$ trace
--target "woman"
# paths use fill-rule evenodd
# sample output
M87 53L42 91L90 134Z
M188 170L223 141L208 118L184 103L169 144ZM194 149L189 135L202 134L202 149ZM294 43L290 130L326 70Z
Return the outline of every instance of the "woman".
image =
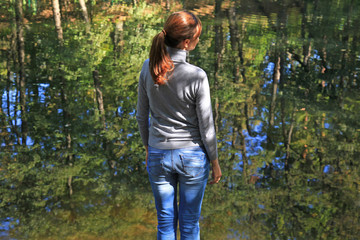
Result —
M137 119L142 140L146 150L146 164L152 189L154 194L158 220L158 230L157 239L164 239L169 240L176 239L177 224L179 219L180 236L182 240L193 240L200 239L199 222L202 201L209 173L210 162L212 167L212 180L210 184L219 182L221 175L217 154L217 143L212 115L209 84L206 73L200 68L186 62L186 52L194 49L199 41L202 28L200 20L192 13L184 11L171 14L167 20L163 30L154 37L150 52L150 57L143 65L139 80L137 112ZM177 206L177 187L179 187L179 206ZM149 125L149 113L151 116Z

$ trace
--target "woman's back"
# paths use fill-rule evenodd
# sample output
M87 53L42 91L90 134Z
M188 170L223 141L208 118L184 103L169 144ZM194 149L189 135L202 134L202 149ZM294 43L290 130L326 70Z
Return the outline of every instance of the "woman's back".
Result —
M145 61L140 77L139 86L139 97L137 119L147 121L148 111L141 111L149 105L151 117L149 133L149 145L157 148L166 149L174 149L206 145L205 146L211 159L216 159L216 138L213 126L209 86L206 74L202 69L186 62L186 51L180 49L168 48L169 54L174 64L174 68L170 75L169 79L164 85L155 85L149 70L149 60ZM199 123L202 123L200 128Z

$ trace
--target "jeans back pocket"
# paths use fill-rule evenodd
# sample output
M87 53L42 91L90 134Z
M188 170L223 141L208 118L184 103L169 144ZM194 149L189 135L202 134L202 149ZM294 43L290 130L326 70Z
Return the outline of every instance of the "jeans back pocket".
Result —
M159 153L149 152L148 159L148 173L155 176L159 175L163 173L163 162L165 155L164 153Z
M195 153L184 154L180 154L180 158L182 162L184 172L188 175L192 177L196 177L203 173L206 169L207 163L207 159L205 153L199 153L193 152Z

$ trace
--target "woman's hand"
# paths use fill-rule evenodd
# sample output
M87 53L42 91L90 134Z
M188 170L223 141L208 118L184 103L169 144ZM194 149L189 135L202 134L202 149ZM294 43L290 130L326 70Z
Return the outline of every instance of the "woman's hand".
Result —
M148 158L149 153L148 150L148 146L145 146L146 150L146 166L147 168Z
M211 161L212 169L212 179L210 183L210 184L214 184L219 182L221 178L222 174L220 166L218 162L218 159Z

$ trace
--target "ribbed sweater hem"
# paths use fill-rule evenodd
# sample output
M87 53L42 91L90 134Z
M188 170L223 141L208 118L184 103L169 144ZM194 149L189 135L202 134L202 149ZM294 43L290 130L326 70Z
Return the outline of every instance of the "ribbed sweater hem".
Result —
M200 141L168 141L164 142L158 141L151 141L151 139L150 137L149 145L152 147L160 149L175 149L186 148L190 147L203 146L203 143Z

